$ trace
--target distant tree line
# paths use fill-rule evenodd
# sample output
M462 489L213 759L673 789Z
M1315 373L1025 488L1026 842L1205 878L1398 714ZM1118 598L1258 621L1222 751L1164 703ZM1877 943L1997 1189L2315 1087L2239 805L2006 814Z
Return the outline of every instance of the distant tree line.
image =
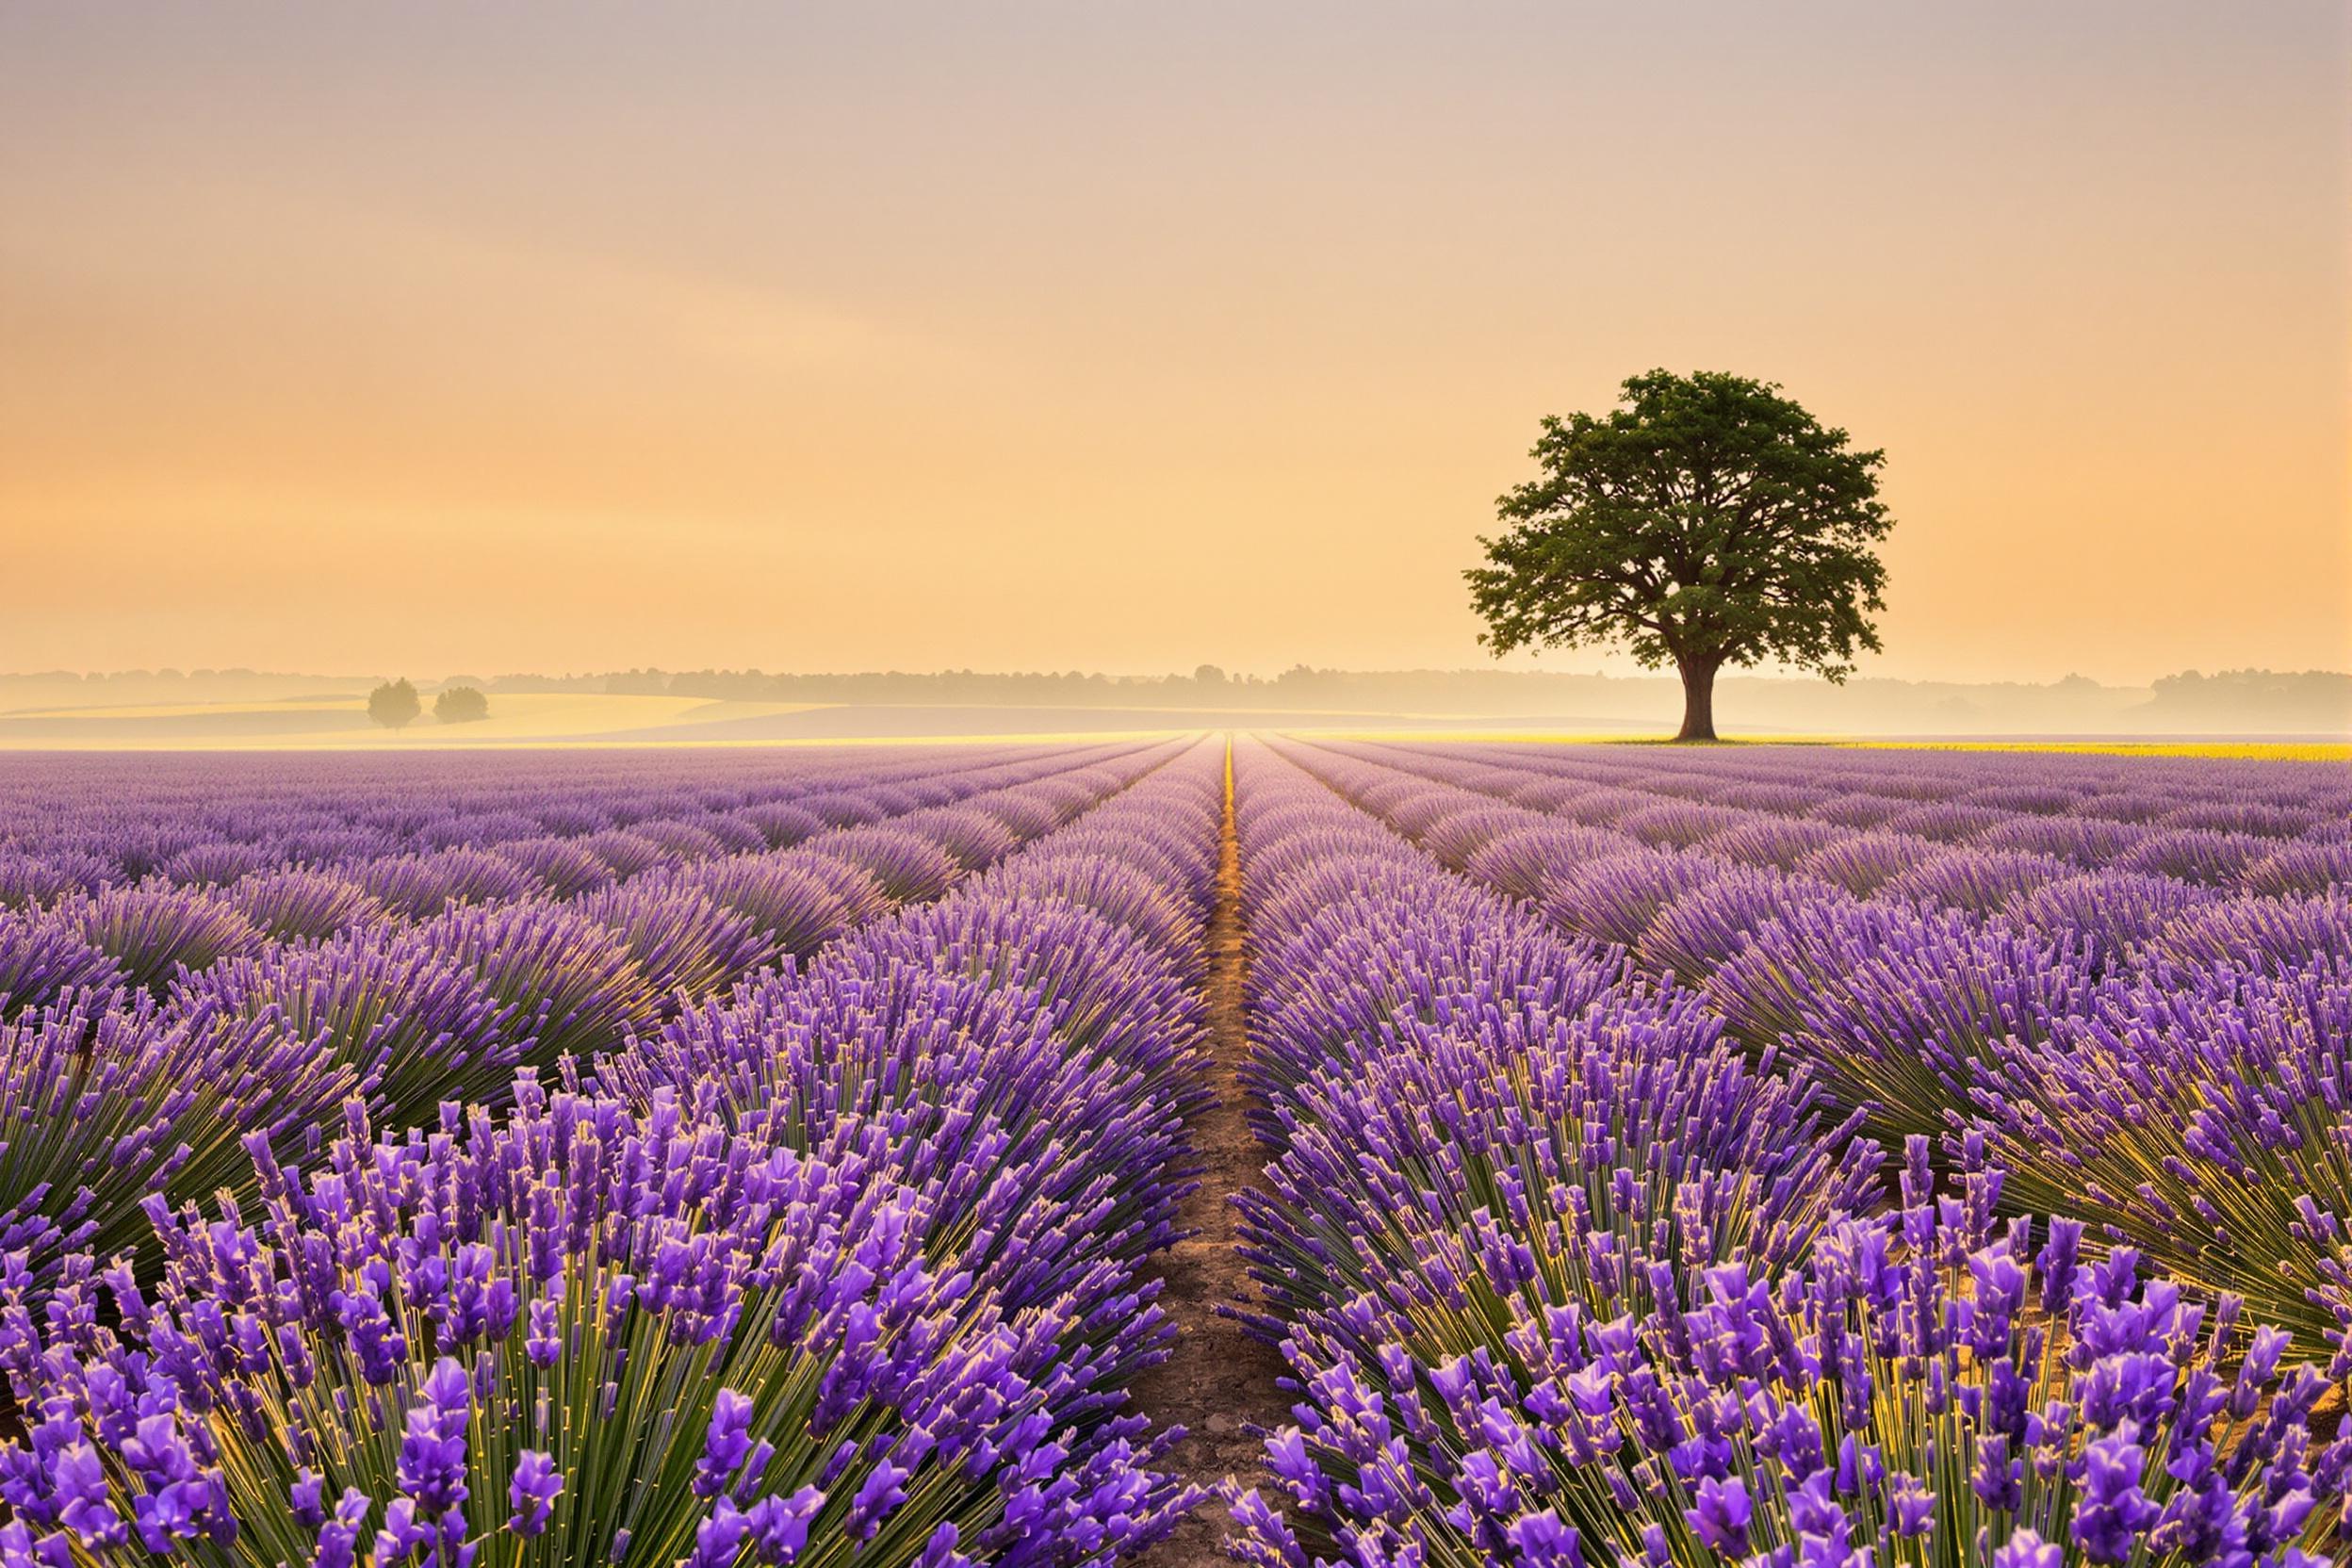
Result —
M2352 727L2352 674L2319 672L2285 673L2246 669L2222 671L2210 676L2192 670L2154 680L2149 712L2165 717L2211 720L2218 728L2250 718L2325 718L2336 727Z
M669 671L655 668L559 677L507 675L485 683L490 693L561 692L690 696L712 701L1140 707L1501 714L1653 712L1676 685L1675 677L1495 669L1353 671L1298 664L1275 676L1230 674L1215 665L1161 676L1117 676L1075 671L773 673L757 669ZM2148 688L2108 686L2076 674L2052 682L1925 682L1857 675L1835 697L1823 683L1766 675L1725 677L1727 689L1794 695L1811 690L1845 712L1920 719L1997 711L2059 728L2092 715L2211 713L2218 723L2234 705L2288 728L2352 726L2352 673L2248 671L2165 677Z

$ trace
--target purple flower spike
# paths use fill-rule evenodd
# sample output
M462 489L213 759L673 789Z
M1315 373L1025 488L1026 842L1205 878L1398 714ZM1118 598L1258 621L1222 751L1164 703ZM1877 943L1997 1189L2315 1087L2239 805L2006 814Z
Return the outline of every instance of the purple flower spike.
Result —
M1696 1505L1684 1515L1700 1540L1710 1548L1732 1557L1747 1551L1752 1505L1743 1483L1736 1477L1722 1480L1709 1478L1701 1481L1696 1491ZM1917 1533L1903 1530L1898 1525L1898 1533Z
M2018 1529L2008 1542L1994 1553L1993 1568L2064 1568L2065 1553L2057 1544L2046 1542L2032 1529Z
M524 1537L537 1536L547 1529L555 1498L564 1491L564 1477L555 1471L551 1455L536 1450L523 1450L518 1456L508 1492L513 1511L507 1522L507 1528Z
M723 1493L754 1446L747 1431L753 1415L753 1401L730 1389L717 1390L694 1488L696 1495L707 1500Z

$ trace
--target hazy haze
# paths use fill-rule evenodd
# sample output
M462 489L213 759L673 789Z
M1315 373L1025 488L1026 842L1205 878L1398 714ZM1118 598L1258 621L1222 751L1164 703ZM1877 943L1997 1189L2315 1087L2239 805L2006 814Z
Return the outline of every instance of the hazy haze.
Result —
M220 665L338 670L692 668L1424 666L1478 661L1459 578L1544 413L1604 404L1624 374L1654 365L1766 376L1890 457L1888 677L2138 680L2184 666L2346 667L2352 593L2346 510L2346 42L2335 0L2234 6L2070 5L449 7L14 5L0 12L0 669Z

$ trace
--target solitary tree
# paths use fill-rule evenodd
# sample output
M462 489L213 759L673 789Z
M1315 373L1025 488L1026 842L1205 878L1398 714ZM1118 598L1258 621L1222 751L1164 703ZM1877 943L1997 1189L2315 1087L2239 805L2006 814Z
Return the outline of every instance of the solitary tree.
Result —
M488 707L485 694L476 686L460 685L444 688L436 696L433 705L435 721L443 725L482 721L488 717Z
M412 682L403 678L380 685L371 692L368 700L368 715L375 724L396 729L403 727L416 720L421 713L421 702Z
M1488 563L1465 573L1495 654L1530 646L1621 645L1650 668L1673 662L1684 683L1685 713L1677 740L1714 740L1713 683L1720 669L1775 660L1840 682L1853 669L1856 649L1881 647L1870 615L1883 609L1884 568L1871 550L1894 522L1876 497L1883 451L1852 449L1845 431L1824 427L1776 385L1710 371L1685 377L1655 369L1624 382L1621 406L1602 416L1547 416L1534 449L1543 474L1498 498L1498 515L1511 531L1482 543Z

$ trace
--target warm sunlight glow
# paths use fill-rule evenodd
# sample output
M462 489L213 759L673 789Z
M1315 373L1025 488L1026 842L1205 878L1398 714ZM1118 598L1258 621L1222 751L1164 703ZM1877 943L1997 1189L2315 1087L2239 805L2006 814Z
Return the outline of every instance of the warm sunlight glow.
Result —
M755 665L773 669L1453 667L1483 661L1459 579L1545 413L1606 406L1623 376L1655 364L1767 377L1888 457L1887 650L1863 672L1909 678L2142 680L2188 666L2344 667L2352 609L2345 503L2344 17L2333 3L2273 5L1486 7L912 8L9 7L0 32L0 559L11 586L0 669L212 666L420 673Z

